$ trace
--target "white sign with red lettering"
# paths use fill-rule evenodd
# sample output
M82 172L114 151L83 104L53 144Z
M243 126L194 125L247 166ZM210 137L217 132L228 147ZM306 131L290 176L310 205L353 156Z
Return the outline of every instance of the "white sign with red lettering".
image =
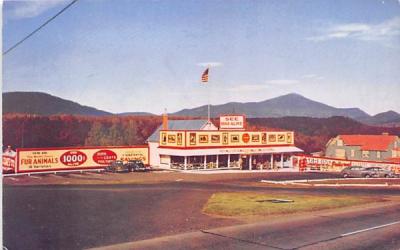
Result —
M142 145L140 146L101 147L63 148L51 148L17 149L18 158L17 169L17 173L28 172L33 172L63 170L90 169L103 168L115 160L141 160L144 164L148 164L149 150L147 145Z
M220 116L220 129L244 129L245 127L245 117L242 115L222 115L224 116Z

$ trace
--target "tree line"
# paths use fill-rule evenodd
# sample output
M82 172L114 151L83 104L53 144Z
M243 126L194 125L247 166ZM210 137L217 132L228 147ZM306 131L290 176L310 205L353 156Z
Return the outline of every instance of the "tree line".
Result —
M15 148L56 147L85 146L116 146L145 144L147 138L162 124L162 118L158 116L108 116L102 117L67 115L57 115L49 116L14 114L4 114L3 119L3 146L9 145ZM285 117L281 118L247 118L247 129L288 130L295 131L295 145L308 153L322 151L329 139L339 134L380 134L384 132L395 135L400 135L400 127L377 127L365 125L348 118L341 117L321 118L293 117ZM170 117L170 119L194 119L187 117ZM218 125L218 119L213 119L214 124Z
M113 116L107 117L96 117L65 115L43 116L35 115L7 114L3 116L3 145L10 145L14 148L55 147L82 146L118 146L144 144L147 139L161 123L161 118L156 116L144 117L132 117L128 116L124 117Z

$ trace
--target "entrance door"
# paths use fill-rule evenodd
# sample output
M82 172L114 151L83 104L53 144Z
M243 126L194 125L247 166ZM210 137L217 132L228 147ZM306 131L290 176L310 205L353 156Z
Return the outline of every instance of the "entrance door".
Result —
M242 155L240 156L241 162L241 169L245 170L249 170L249 159L250 159L249 155Z

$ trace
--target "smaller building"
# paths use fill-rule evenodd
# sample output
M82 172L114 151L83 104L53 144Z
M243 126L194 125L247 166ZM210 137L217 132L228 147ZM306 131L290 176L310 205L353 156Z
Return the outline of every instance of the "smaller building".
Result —
M334 138L330 139L326 146L325 155L327 157L331 157L335 158L352 160L381 161L391 161L391 159L400 157L400 137L392 135L385 133L381 135L339 135Z

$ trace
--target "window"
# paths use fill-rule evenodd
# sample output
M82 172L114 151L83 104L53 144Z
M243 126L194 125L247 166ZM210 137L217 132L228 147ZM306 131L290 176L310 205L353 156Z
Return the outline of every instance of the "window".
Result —
M336 149L335 152L335 157L337 158L341 158L345 159L345 149Z
M339 139L337 141L337 146L343 146L343 140Z
M369 158L369 151L367 151L363 150L362 153L362 157L365 158Z
M353 149L351 149L351 157L354 157L355 155L355 150Z
M377 158L381 158L381 152L379 151L377 151Z

